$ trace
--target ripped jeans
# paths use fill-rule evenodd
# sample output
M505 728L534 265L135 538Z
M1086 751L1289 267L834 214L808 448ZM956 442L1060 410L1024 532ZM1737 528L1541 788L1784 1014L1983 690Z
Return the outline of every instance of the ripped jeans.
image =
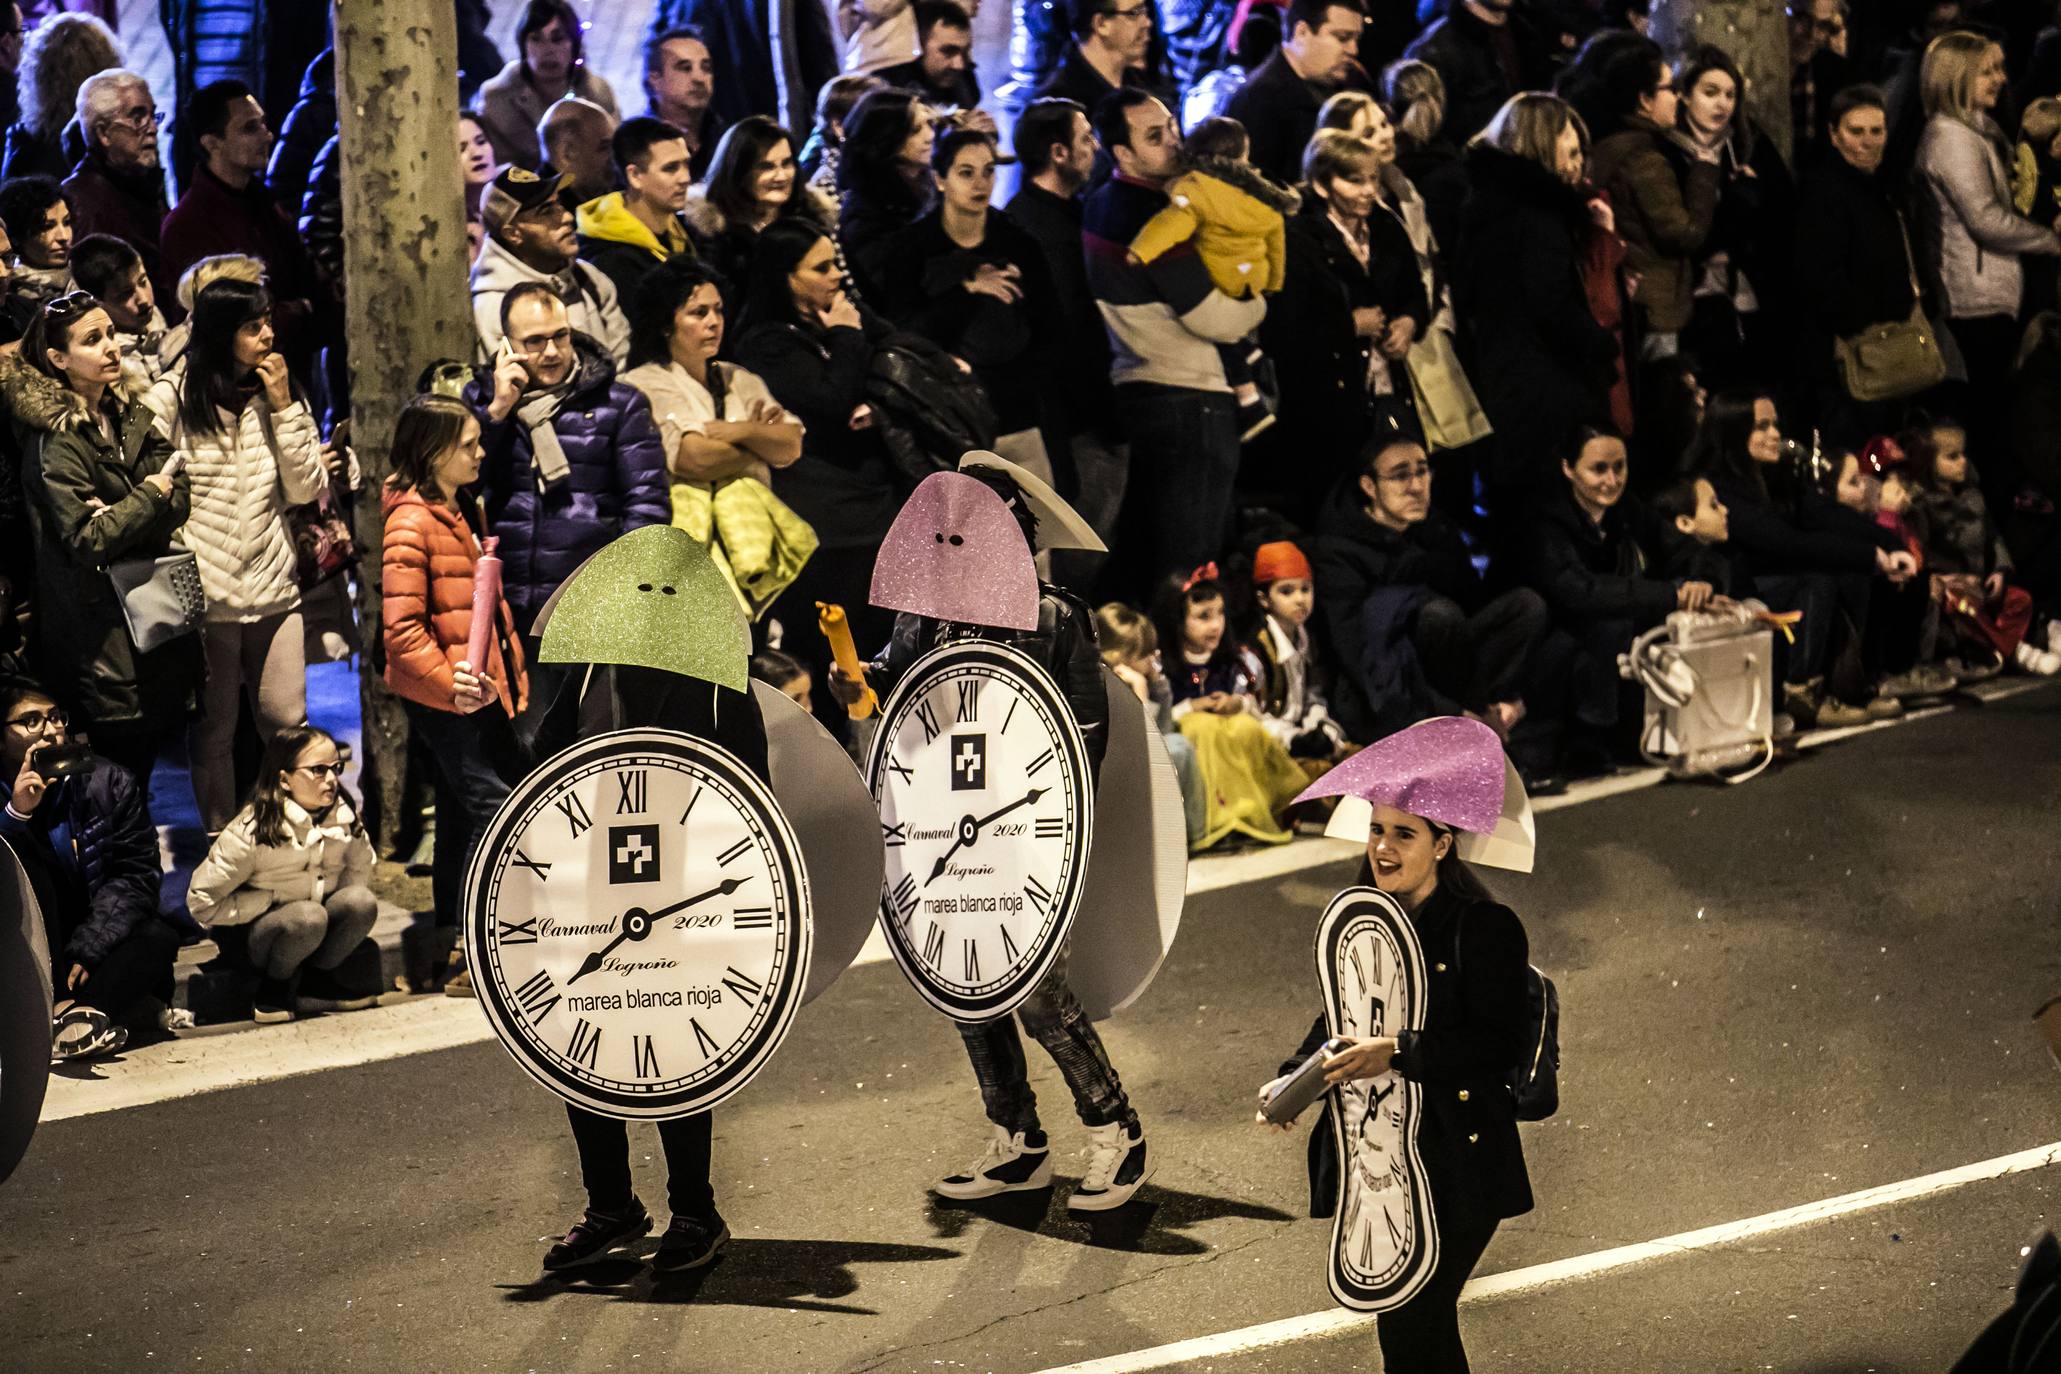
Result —
M1093 1128L1117 1122L1134 1127L1138 1121L1098 1034L1067 982L1068 951L1063 949L1053 966L1015 1013L989 1022L958 1025L980 1088L987 1117L996 1125L1011 1132L1040 1130L1035 1095L1028 1082L1026 1059L1016 1024L1017 1017L1052 1058L1074 1096L1076 1110L1083 1124Z

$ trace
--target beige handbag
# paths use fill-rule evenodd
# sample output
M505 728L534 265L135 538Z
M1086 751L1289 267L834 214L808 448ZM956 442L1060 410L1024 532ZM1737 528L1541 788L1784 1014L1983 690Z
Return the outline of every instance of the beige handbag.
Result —
M1945 380L1949 372L1936 330L1925 314L1910 243L1899 216L1914 303L1908 320L1882 323L1834 341L1835 355L1846 392L1857 402L1871 402L1896 399L1919 393Z
M1413 344L1405 360L1419 420L1428 450L1457 449L1479 441L1492 434L1493 430L1462 367L1448 333L1434 327Z

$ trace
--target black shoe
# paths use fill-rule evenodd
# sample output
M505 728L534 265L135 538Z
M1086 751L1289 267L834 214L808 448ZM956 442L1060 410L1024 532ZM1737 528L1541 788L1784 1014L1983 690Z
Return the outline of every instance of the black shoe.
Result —
M679 1272L702 1268L714 1260L732 1236L729 1229L718 1213L704 1217L675 1214L651 1261L651 1267L657 1272Z
M295 1016L296 997L293 980L267 979L260 980L253 999L253 1019L259 1024L274 1024L292 1021Z
M379 994L350 986L332 970L307 968L301 977L295 1001L299 1012L337 1012L361 1010L377 1005Z
M614 1214L596 1212L590 1208L559 1242L553 1245L544 1258L543 1267L548 1273L582 1265L604 1257L611 1249L647 1235L652 1228L652 1219L642 1203L633 1198L628 1210Z

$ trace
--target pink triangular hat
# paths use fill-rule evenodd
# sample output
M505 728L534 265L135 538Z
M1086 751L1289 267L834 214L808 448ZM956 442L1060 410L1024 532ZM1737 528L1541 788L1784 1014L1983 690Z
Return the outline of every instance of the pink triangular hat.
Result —
M981 480L955 472L931 474L915 489L895 519L877 555L869 600L877 606L955 622L1033 631L1038 625L1039 589L1032 555L1018 522L1000 496Z
M1374 804L1385 804L1459 830L1459 857L1471 862L1529 873L1532 867L1536 832L1527 792L1494 731L1481 722L1461 717L1436 717L1416 724L1358 752L1314 782L1296 801L1332 796L1341 798L1326 828L1327 836L1366 843Z

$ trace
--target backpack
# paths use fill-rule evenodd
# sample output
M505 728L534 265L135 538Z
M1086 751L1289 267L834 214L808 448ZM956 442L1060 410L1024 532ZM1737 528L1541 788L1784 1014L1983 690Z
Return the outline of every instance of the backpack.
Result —
M875 350L865 391L877 429L898 471L913 484L936 472L956 469L960 456L972 449L992 449L997 431L996 417L983 386L938 346L919 336L897 331Z
M1526 965L1527 1017L1524 1056L1510 1068L1507 1076L1518 1120L1533 1122L1546 1120L1557 1112L1558 1098L1557 1076L1560 1063L1559 1034L1559 997L1553 980L1534 965ZM1455 933L1455 973L1464 971L1464 908Z

